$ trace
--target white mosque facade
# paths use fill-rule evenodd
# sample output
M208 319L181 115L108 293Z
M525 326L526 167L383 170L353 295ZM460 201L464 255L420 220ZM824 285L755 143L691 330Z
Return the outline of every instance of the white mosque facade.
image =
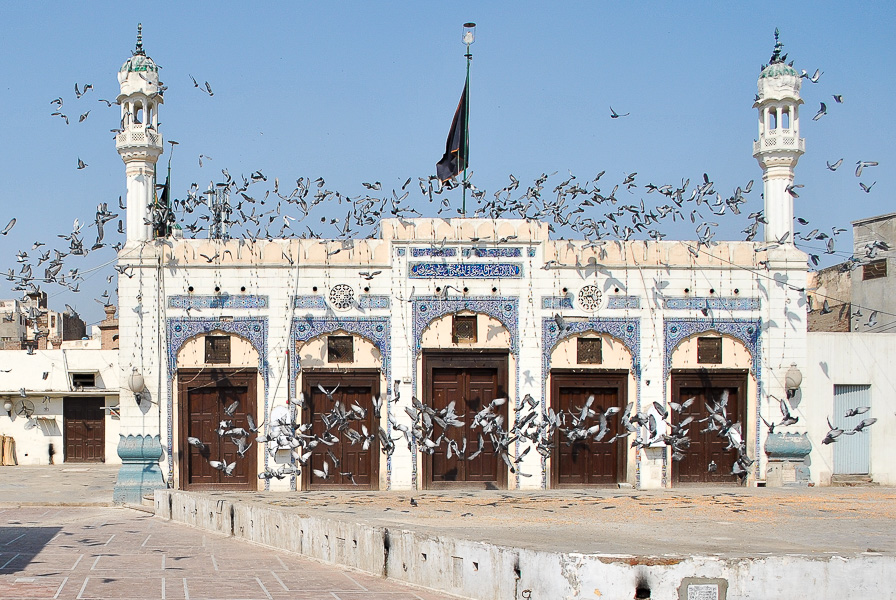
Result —
M739 422L750 464L746 484L780 483L787 476L767 449L768 431L761 419L780 420L779 404L806 358L806 255L793 246L793 202L786 190L805 143L799 136L800 77L783 62L772 62L758 82L759 135L752 147L762 169L766 219L765 242L722 241L707 247L688 241L622 241L552 240L546 223L521 219L384 219L377 238L352 240L155 238L147 220L153 196L156 161L163 150L157 68L140 46L119 73L124 128L115 141L127 169L127 242L119 254L120 348L120 454L123 463L114 495L118 501L136 501L153 488L257 490L360 489L370 490L467 489L522 489L630 485L637 488L665 488L697 483L734 484L734 453L716 432L700 433L710 405L725 393L730 420ZM694 397L696 401L672 418L694 417L685 458L677 461L662 439L632 446L632 440L651 437L647 430L612 443L592 441L570 445L558 433L548 452L527 451L530 439L514 438L508 449L513 468L487 448L473 460L458 460L444 440L434 449L407 443L397 425L410 425L412 398L439 410L453 400L465 424L448 434L471 453L482 433L471 426L473 414L498 397L510 399L498 408L507 429L529 412L578 411L591 394L599 411L629 405L661 422L660 410ZM312 426L311 433L323 434L319 418L335 401L362 409L352 428L374 434L368 448L342 437L315 450L306 467L295 462L296 450L276 441L254 443L239 456L236 445L216 433L221 421L248 428L250 414L262 433L279 419ZM783 427L771 444L799 446L804 438ZM279 479L257 477L289 463L302 470ZM230 475L209 466L208 458L236 464ZM394 453L385 453L379 427L395 442ZM312 474L325 460L331 471L325 479ZM373 406L375 396L384 400L378 417ZM202 439L205 454L186 439ZM223 412L239 399L234 415ZM620 427L613 417L610 436Z

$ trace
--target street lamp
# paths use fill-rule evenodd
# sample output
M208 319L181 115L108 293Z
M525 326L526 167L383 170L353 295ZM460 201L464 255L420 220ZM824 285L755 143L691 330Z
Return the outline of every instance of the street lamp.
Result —
M4 403L3 406L4 409L7 413L10 418L11 418L11 414L13 409L13 405L10 399L6 398Z
M144 378L140 372L138 371L136 367L132 367L132 372L129 376L128 381L128 388L134 395L138 406L141 402L141 394L145 388L145 383Z
M463 35L462 39L464 44L468 47L474 42L475 36L475 30L476 24L471 22L463 24ZM468 51L469 54L469 48Z

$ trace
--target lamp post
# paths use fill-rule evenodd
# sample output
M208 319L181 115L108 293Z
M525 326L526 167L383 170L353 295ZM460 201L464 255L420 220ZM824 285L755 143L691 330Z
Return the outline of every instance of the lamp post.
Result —
M469 88L470 78L470 68L472 57L470 46L475 40L475 23L469 22L463 25L463 33L462 40L466 48L466 80L465 84L466 96L464 122L465 129L464 134L464 167L462 201L462 214L466 217L466 207L465 207L467 187L467 165L469 161L469 147L468 136L469 128L468 124L469 118L469 112L470 92Z

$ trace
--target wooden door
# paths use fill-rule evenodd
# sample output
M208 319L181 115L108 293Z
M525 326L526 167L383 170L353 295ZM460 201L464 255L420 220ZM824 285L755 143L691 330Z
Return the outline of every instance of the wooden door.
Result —
M479 439L481 428L472 428L473 417L494 399L506 396L507 354L434 353L424 355L427 384L425 402L436 410L441 410L454 400L456 414L462 415L463 427L449 427L445 434L445 438L431 454L424 454L424 486L431 489L459 487L478 487L488 489L506 488L507 470L503 462L496 454L488 435L484 436L484 449L474 460L459 459L454 453L450 459L447 454L447 441L453 439L461 449L466 439L466 455L470 456L479 450ZM504 417L504 428L507 428L508 400L499 409L499 414ZM442 434L441 428L436 426L435 436Z
M312 433L319 437L328 432L338 439L331 447L322 443L313 451L310 463L302 468L303 485L304 489L340 489L377 490L379 481L379 440L377 434L380 419L375 418L372 397L379 394L379 371L355 371L351 373L303 372L303 389L308 406L303 413L303 423L312 422ZM332 412L338 401L343 411L351 411L352 405L357 405L366 413L363 419L351 419L347 423L326 425L323 417ZM363 424L369 434L375 436L366 451L359 441L353 444L347 430L352 430L363 437ZM329 480L312 475L312 469L322 470L324 461L329 465ZM331 400L320 390L319 385L329 392L336 388Z
M180 448L183 489L257 489L257 459L255 435L250 432L248 440L252 444L243 457L239 455L237 446L230 436L217 434L221 421L230 421L231 427L249 429L247 414L252 414L256 421L255 371L235 373L219 370L202 372L182 370L178 372L180 394L179 401L181 412L181 433ZM237 463L229 476L209 464L210 459L228 464ZM203 442L205 448L198 448L187 443L187 437L195 437ZM238 405L233 415L227 415L224 410L238 400Z
M570 487L614 485L625 479L625 457L628 444L624 441L609 442L619 431L619 414L607 419L608 431L600 441L589 440L578 440L570 444L567 437L561 432L556 433L554 452L551 463L552 487ZM579 416L589 396L594 395L595 399L591 407L597 414L603 413L610 407L624 408L626 401L626 386L627 374L593 373L565 373L553 371L551 375L552 405L556 413L566 413L567 427L572 425L572 414ZM587 428L597 424L600 420L596 417L587 417L581 427Z
M727 390L728 396L726 407L727 419L741 423L741 430L745 440L749 438L746 416L746 374L720 373L672 373L672 401L681 404L691 398L696 400L679 414L672 411L671 416L674 422L679 422L691 416L695 419L688 427L691 444L684 452L685 458L680 461L672 461L673 482L683 484L714 483L734 483L738 479L730 473L738 455L736 449L726 450L729 443L728 436L720 437L717 431L700 432L707 427L710 412L707 406L721 401ZM709 465L714 462L716 466L716 471L709 471Z
M104 462L105 456L105 423L104 398L65 397L63 401L64 441L64 462Z

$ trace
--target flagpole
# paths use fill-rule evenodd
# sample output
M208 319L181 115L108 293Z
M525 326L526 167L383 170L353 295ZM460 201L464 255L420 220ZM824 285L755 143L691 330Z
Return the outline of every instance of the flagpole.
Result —
M467 169L469 158L469 114L470 92L469 88L470 80L470 68L472 57L470 46L474 42L475 27L475 23L470 22L464 24L464 31L463 40L467 50L465 55L466 64L465 98L464 133L464 164L462 206L462 215L466 218Z

